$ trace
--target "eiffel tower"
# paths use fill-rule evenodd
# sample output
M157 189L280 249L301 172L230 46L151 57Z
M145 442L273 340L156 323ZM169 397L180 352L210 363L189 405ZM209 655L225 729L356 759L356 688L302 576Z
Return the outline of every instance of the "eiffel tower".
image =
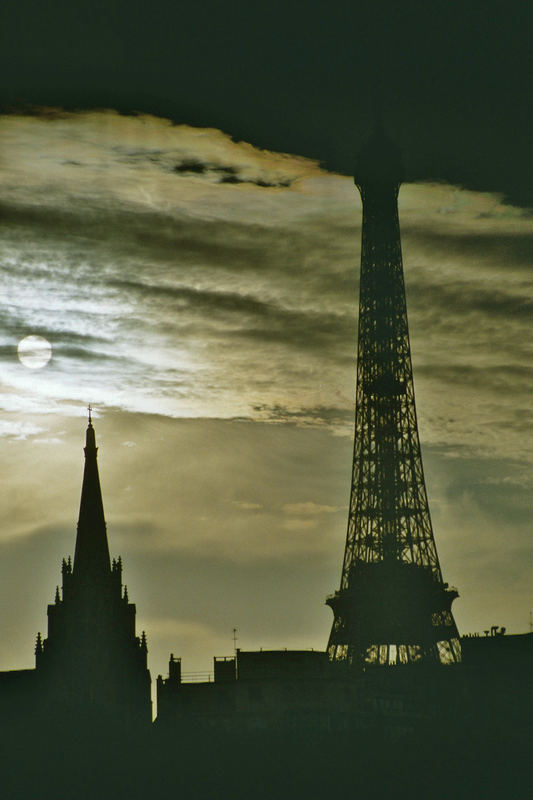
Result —
M452 664L461 661L460 639L450 606L459 593L444 583L437 554L426 493L416 415L397 202L403 169L397 149L378 125L358 156L354 179L362 198L363 212L354 454L348 527L340 589L326 600L335 615L328 645L329 659L361 667L424 663Z

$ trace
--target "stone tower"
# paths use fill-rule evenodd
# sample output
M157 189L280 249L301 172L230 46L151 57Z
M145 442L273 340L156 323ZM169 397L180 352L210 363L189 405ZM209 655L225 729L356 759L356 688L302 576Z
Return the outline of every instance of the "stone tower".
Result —
M56 590L55 603L48 606L48 635L44 642L38 634L36 646L36 667L48 714L60 720L70 720L78 725L99 728L110 725L128 729L151 724L151 683L147 663L146 636L137 637L135 631L136 606L129 602L126 588L122 588L122 565L120 557L111 564L98 469L95 435L90 414L86 435L85 462L74 561L64 559L62 566L62 588Z

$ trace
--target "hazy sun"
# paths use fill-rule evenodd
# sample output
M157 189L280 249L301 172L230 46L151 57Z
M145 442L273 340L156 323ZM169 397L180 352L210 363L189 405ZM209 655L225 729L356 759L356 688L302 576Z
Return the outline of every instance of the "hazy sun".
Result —
M24 338L19 342L17 350L20 362L26 367L32 369L38 369L44 367L50 360L52 353L52 348L48 340L43 337L36 335L31 335Z

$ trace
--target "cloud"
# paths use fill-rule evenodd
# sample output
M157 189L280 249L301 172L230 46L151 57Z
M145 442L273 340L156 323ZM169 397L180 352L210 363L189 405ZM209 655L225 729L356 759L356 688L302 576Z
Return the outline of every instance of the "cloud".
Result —
M333 361L323 374L331 376L350 355L343 343L353 326L352 303L337 304L346 282L338 270L309 268L305 282L300 279L301 263L313 261L321 248L331 248L331 235L321 219L322 195L332 177L307 160L261 151L216 132L169 126L166 121L96 113L24 118L5 117L0 120L0 136L10 157L3 172L3 276L8 290L5 315L6 347L14 347L23 334L36 329L54 344L54 363L35 383L25 402L65 403L65 408L80 398L79 386L90 385L93 402L175 415L249 416L259 399L275 404L290 372L304 378L321 348L329 348ZM205 184L168 170L178 163L200 174L200 163L251 182L249 188ZM264 378L250 369L250 360L259 357L271 366L270 392L265 391ZM290 184L282 194L270 193L266 208L256 181ZM10 368L7 351L6 380L17 392L22 389L20 377ZM307 351L296 367L295 354ZM37 141L42 156L34 160Z
M316 519L290 518L283 521L283 528L288 531L308 531L309 529L313 529L317 527L318 523Z
M328 505L321 505L311 501L306 501L308 502L285 504L283 507L284 512L288 514L305 515L313 515L327 513L335 513L342 508L344 511L344 507L339 507Z
M254 415L257 419L280 424L295 424L301 427L327 427L338 433L351 436L354 427L353 410L331 407L320 406L301 408L296 407L292 408L278 405L272 406L261 404L253 407Z
M2 436L17 439L26 439L30 436L34 437L38 434L42 433L45 429L37 425L22 421L8 420L0 420L0 436Z
M151 117L123 117L111 112L0 118L0 133L6 157L2 174L3 218L2 270L6 299L3 311L4 408L72 408L90 394L93 404L178 417L246 418L303 426L329 426L338 433L352 436L360 201L349 178L327 173L311 160L260 150L215 130L189 128ZM514 432L514 409L527 407L529 356L527 328L531 319L533 219L525 211L507 206L500 197L438 184L402 186L400 204L414 368L423 441L480 449L480 430L494 424L494 409L499 405L502 428ZM10 360L19 339L31 331L45 336L54 346L54 360L31 384ZM510 453L522 443L514 434L484 444ZM254 185L258 181L289 183L282 191ZM219 184L221 176L234 176L240 184ZM444 386L455 385L455 395L444 400ZM470 407L479 410L476 424L471 423Z
M204 175L210 177L215 176L219 183L232 184L241 184L249 183L262 188L286 188L291 185L292 180L288 178L277 180L269 180L263 177L248 177L241 171L233 165L218 164L201 161L195 158L189 158L182 161L174 166L174 171L179 174L192 175Z
M34 574L42 568L35 614L24 616L28 642L44 624L44 610L58 578L56 560L72 551L80 488L85 407L96 406L100 467L112 551L124 554L129 591L143 614L158 672L165 670L168 650L181 648L203 670L215 648L231 653L233 627L239 627L243 646L324 646L331 619L322 598L338 585L350 485L354 407L360 202L351 179L325 172L313 161L257 149L215 130L175 126L152 117L122 117L112 112L0 117L0 139L3 148L0 265L3 288L0 343L3 462L5 479L0 489L6 603L12 591L33 592ZM468 629L496 622L517 628L529 594L529 501L533 483L530 326L533 289L532 216L506 205L501 198L444 185L406 185L399 196L418 416L437 542L446 580L460 585L459 620ZM47 367L31 375L16 359L16 344L27 333L39 333L52 342L54 357ZM14 651L21 664L22 639L13 633ZM509 598L500 617L496 601L505 591Z

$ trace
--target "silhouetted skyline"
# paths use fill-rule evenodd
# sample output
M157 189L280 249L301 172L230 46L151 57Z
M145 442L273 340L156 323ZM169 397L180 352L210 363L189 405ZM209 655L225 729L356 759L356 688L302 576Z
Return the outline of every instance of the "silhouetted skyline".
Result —
M418 407L426 476L440 556L448 580L462 588L455 612L462 633L498 624L517 632L527 629L531 604L530 496L533 487L530 348L532 223L525 205L530 196L530 8L473 3L377 7L367 4L269 6L268 14L248 5L180 7L161 2L147 9L116 4L107 14L66 4L49 10L23 0L5 10L0 57L4 108L52 104L56 110L1 116L2 350L3 533L0 544L1 600L18 614L5 614L1 669L31 664L34 632L43 628L43 608L53 597L61 557L71 552L79 492L79 431L87 402L96 406L111 552L127 558L129 582L139 608L139 626L150 632L152 672L164 671L169 650L184 656L184 670L209 670L212 653L231 653L235 626L243 647L324 647L332 619L323 599L338 583L345 531L353 423L360 205L351 177L354 154L368 132L378 87L386 124L403 152L407 170L400 206ZM16 345L30 334L40 334L52 343L52 361L40 370L28 371L17 360ZM377 46L385 61L380 75L373 58ZM155 115L119 116L116 109ZM94 109L61 114L56 108Z
M152 673L164 671L169 650L184 657L184 671L210 670L211 655L232 653L234 626L244 648L325 647L332 617L323 600L338 583L346 523L353 430L357 288L361 211L353 179L329 173L308 160L262 151L217 132L177 126L153 117L123 117L111 112L0 117L2 153L3 382L3 535L0 590L6 607L17 606L17 619L6 614L2 669L31 664L34 632L43 628L43 607L52 599L61 557L71 552L79 492L79 431L88 401L95 405L100 439L100 467L108 517L110 551L128 560L128 579L139 608L139 627L150 632ZM440 184L403 185L400 206L414 368L426 478L441 561L448 580L462 589L455 611L460 631L482 630L496 623L515 633L527 629L531 603L529 539L532 423L529 416L530 217L496 197ZM53 344L52 360L40 369L27 369L16 358L21 337L38 333Z

